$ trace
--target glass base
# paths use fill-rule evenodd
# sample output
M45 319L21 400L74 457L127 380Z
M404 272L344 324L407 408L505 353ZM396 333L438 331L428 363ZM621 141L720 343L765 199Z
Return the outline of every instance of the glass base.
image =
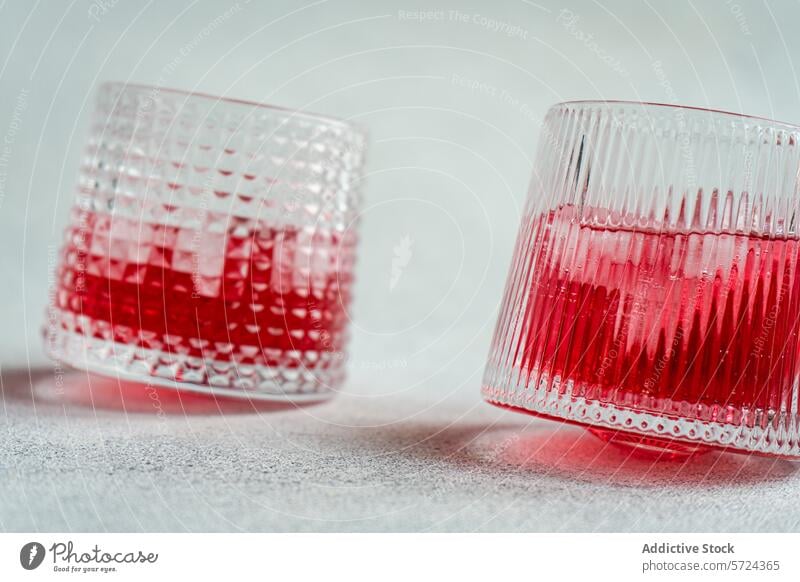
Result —
M614 446L624 450L637 457L656 460L662 459L667 460L684 460L693 456L705 454L714 451L710 446L690 444L669 439L649 437L621 431L596 428L587 428L588 432L600 439Z
M578 425L591 430L593 434L613 444L636 450L637 453L652 453L684 457L712 449L794 459L800 458L800 436L797 429L797 422L786 411L772 414L770 423L766 426L726 423L711 419L684 417L605 402L596 401L573 395L575 389L558 381L547 382L543 377L535 387L507 385L496 386L484 384L482 391L485 400L495 405ZM490 368L487 377L500 378L514 378L518 373ZM683 408L692 408L687 403Z
M52 359L77 369L116 379L184 391L234 398L276 402L311 403L329 399L345 378L343 367L317 370L247 364L238 365L234 362L202 359L122 344L107 340L87 337L81 334L62 329L48 332L46 339L46 352Z
M277 412L297 409L326 401L295 402L245 398L239 396L231 398L217 393L201 393L195 390L185 390L175 385L166 387L140 381L132 381L88 371L71 368L67 370L57 370L55 374L43 376L33 383L33 392L36 402L54 404L64 407L76 407L136 414L162 416L207 416Z

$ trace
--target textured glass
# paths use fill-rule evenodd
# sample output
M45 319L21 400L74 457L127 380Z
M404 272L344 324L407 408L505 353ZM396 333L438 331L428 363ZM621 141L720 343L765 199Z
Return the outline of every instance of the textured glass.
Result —
M587 425L603 437L637 446L687 452L709 445L776 455L798 456L798 380L800 297L797 220L800 203L800 128L768 120L708 110L626 102L578 102L557 105L548 113L483 385L483 396L492 403Z
M318 398L336 389L343 380L347 334L347 307L350 297L364 135L345 122L272 107L150 87L110 84L101 88L80 173L79 187L58 266L46 342L51 357L82 369L201 391L260 398Z

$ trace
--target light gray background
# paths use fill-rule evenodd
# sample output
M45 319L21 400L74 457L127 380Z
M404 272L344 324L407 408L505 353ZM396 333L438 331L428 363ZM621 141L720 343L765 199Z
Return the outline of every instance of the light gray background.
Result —
M800 476L791 463L726 455L701 457L689 464L634 460L579 431L493 409L479 400L480 377L508 265L542 119L548 106L564 99L596 98L680 102L800 122L798 2L655 2L345 2L232 2L36 1L0 1L0 140L10 148L0 167L0 358L4 407L0 413L0 530L303 530L796 531L800 523ZM158 406L128 387L121 403L117 387L92 386L78 376L61 397L52 392L53 368L42 355L39 335L53 262L70 203L94 89L105 79L149 83L268 102L358 120L372 131L355 306L350 379L342 395L325 406L256 411L161 393ZM390 284L393 249L407 238L412 254L395 287ZM408 15L420 9L442 11L424 23Z

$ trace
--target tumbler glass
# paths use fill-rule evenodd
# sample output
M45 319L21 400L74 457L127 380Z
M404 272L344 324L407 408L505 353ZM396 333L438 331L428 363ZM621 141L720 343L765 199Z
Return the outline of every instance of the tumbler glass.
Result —
M110 83L100 89L80 176L79 187L56 274L56 285L48 314L46 349L51 357L79 369L154 384L222 395L271 400L320 399L338 389L344 377L349 303L356 243L355 226L359 205L359 184L365 135L345 121L258 104L154 87Z
M493 404L586 426L612 442L673 456L713 447L788 457L800 456L798 425L800 284L798 226L800 215L800 127L771 120L712 110L647 103L582 101L556 105L548 112L482 388L484 398Z

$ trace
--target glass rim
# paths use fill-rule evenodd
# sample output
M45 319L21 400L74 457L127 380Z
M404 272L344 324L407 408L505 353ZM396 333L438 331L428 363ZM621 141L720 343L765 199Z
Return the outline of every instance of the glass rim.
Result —
M781 126L795 130L800 132L800 123L794 123L786 122L766 117L713 108L679 104L650 101L622 100L612 99L607 100L601 99L579 99L558 102L551 106L552 109L564 106L579 105L609 106L618 105L625 105L676 110L682 110L694 112L707 113L721 116L725 116L740 120L751 120L761 122L765 122L775 126Z
M366 136L368 132L364 126L357 122L332 116L252 100L216 95L199 91L188 90L143 83L133 83L122 81L104 81L98 87L98 92L113 87L119 87L124 90L128 89L139 90L150 90L184 96L189 98L207 101L214 101L233 105L248 106L269 110L278 113L287 114L292 118L303 118L323 122L329 125L341 126Z

